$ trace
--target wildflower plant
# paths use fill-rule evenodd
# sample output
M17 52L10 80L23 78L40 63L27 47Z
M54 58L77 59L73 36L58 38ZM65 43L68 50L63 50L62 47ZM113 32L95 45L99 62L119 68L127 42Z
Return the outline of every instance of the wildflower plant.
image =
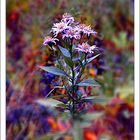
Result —
M67 13L65 13L62 17L61 21L58 23L54 23L52 28L50 32L50 36L45 37L43 44L53 50L54 56L56 57L56 61L54 65L55 66L40 66L38 67L45 71L61 77L60 85L58 85L54 86L52 90L47 94L46 99L41 100L37 100L38 103L48 106L58 107L62 108L64 112L69 112L70 115L73 120L78 120L82 119L83 115L87 110L87 108L85 109L86 104L99 100L98 96L87 96L82 94L82 91L80 91L81 87L86 87L90 86L94 87L98 87L100 86L94 79L90 78L86 79L84 73L85 70L89 63L90 63L100 55L99 51L97 46L93 44L93 39L97 36L97 32L92 29L90 25L81 24L81 23L75 21L74 17ZM53 91L57 90L55 89L61 90L59 89L64 89L66 94L60 95L61 98L63 95L65 100L60 99L56 100L55 96L53 96ZM95 115L91 118L98 117L98 114L93 114Z

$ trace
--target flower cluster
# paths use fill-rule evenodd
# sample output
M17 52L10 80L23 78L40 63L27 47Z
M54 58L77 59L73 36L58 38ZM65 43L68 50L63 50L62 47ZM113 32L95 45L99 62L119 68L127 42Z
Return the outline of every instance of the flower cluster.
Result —
M87 43L82 43L82 45L79 44L77 48L75 48L76 50L87 53L93 53L93 50L97 47L95 45L91 46L86 42Z
M98 33L96 32L93 30L92 30L90 25L86 26L88 25L83 24L79 24L76 28L80 33L85 34L89 36L92 34L95 35Z
M74 23L74 17L72 17L69 13L65 13L62 17L63 17L61 21L65 23L71 24Z
M48 36L46 37L45 38L43 44L43 45L47 45L56 44L56 41L60 41L56 38L53 38L49 36Z
M47 45L56 45L57 40L59 43L59 39L61 39L65 40L66 39L71 39L72 41L75 40L78 42L75 49L76 50L80 51L84 53L93 53L93 52L96 47L95 45L91 46L87 43L89 42L85 42L83 41L81 42L83 36L90 37L91 35L95 35L94 36L98 33L96 32L92 29L90 25L81 24L76 22L75 21L74 16L73 18L70 14L66 13L62 16L62 17L61 21L58 23L54 23L52 28L51 31L52 32L54 37L50 37L48 36L44 39L44 43L42 44ZM60 37L61 35L61 38Z

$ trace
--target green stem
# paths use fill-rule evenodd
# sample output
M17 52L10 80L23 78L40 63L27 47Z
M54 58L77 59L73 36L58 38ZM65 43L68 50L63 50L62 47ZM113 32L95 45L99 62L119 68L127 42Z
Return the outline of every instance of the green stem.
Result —
M75 86L74 82L75 78L74 65L71 67L72 76L71 80L72 86L71 85L72 93L72 115L74 119L75 105L75 100L74 96L75 92ZM72 46L71 44L70 48L71 60L73 59Z
M73 108L73 114L74 116L75 108L75 103L74 98L74 94L75 90L74 92L75 85L74 84L75 74L73 68L72 69L72 94L73 100L72 98Z
M87 60L87 53L85 53L85 64Z

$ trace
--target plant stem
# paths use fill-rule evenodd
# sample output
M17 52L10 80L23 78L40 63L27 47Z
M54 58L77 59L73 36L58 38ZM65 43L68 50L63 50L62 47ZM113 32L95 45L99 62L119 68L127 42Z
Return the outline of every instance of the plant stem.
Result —
M87 53L85 53L85 63L87 60Z
M75 105L75 100L74 96L75 92L75 81L74 83L75 78L74 65L71 67L72 76L71 80L72 86L71 85L72 93L72 115L74 119ZM70 45L70 49L71 59L72 61L73 58L72 45Z
M75 90L74 92L75 85L74 84L75 74L73 68L72 69L72 92L73 100L72 98L73 110L73 115L74 117L75 107L74 94Z

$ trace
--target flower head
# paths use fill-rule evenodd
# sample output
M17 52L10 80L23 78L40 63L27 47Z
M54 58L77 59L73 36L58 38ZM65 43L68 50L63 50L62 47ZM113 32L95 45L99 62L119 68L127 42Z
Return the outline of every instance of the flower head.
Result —
M62 17L62 20L61 21L65 23L71 24L74 23L74 17L73 17L68 13L64 13Z
M60 41L56 38L53 38L49 36L45 37L43 44L46 45L56 44L56 41Z
M87 43L82 43L82 45L79 44L75 49L82 52L89 53L93 53L93 50L97 47L95 45L91 46L86 42Z
M71 28L73 27L69 28L68 31L67 29L63 35L63 38L67 37L65 38L70 38L73 39L71 38L80 39L80 33L76 30L74 29L76 28Z
M78 30L83 33L88 35L88 36L92 34L94 34L94 35L98 33L96 32L93 30L92 30L90 25L88 26L84 24L80 24L76 27L77 29Z
M54 25L52 29L52 31L55 35L56 36L59 34L57 33L62 33L64 31L69 28L68 24L63 22L58 22L60 23L54 23Z

